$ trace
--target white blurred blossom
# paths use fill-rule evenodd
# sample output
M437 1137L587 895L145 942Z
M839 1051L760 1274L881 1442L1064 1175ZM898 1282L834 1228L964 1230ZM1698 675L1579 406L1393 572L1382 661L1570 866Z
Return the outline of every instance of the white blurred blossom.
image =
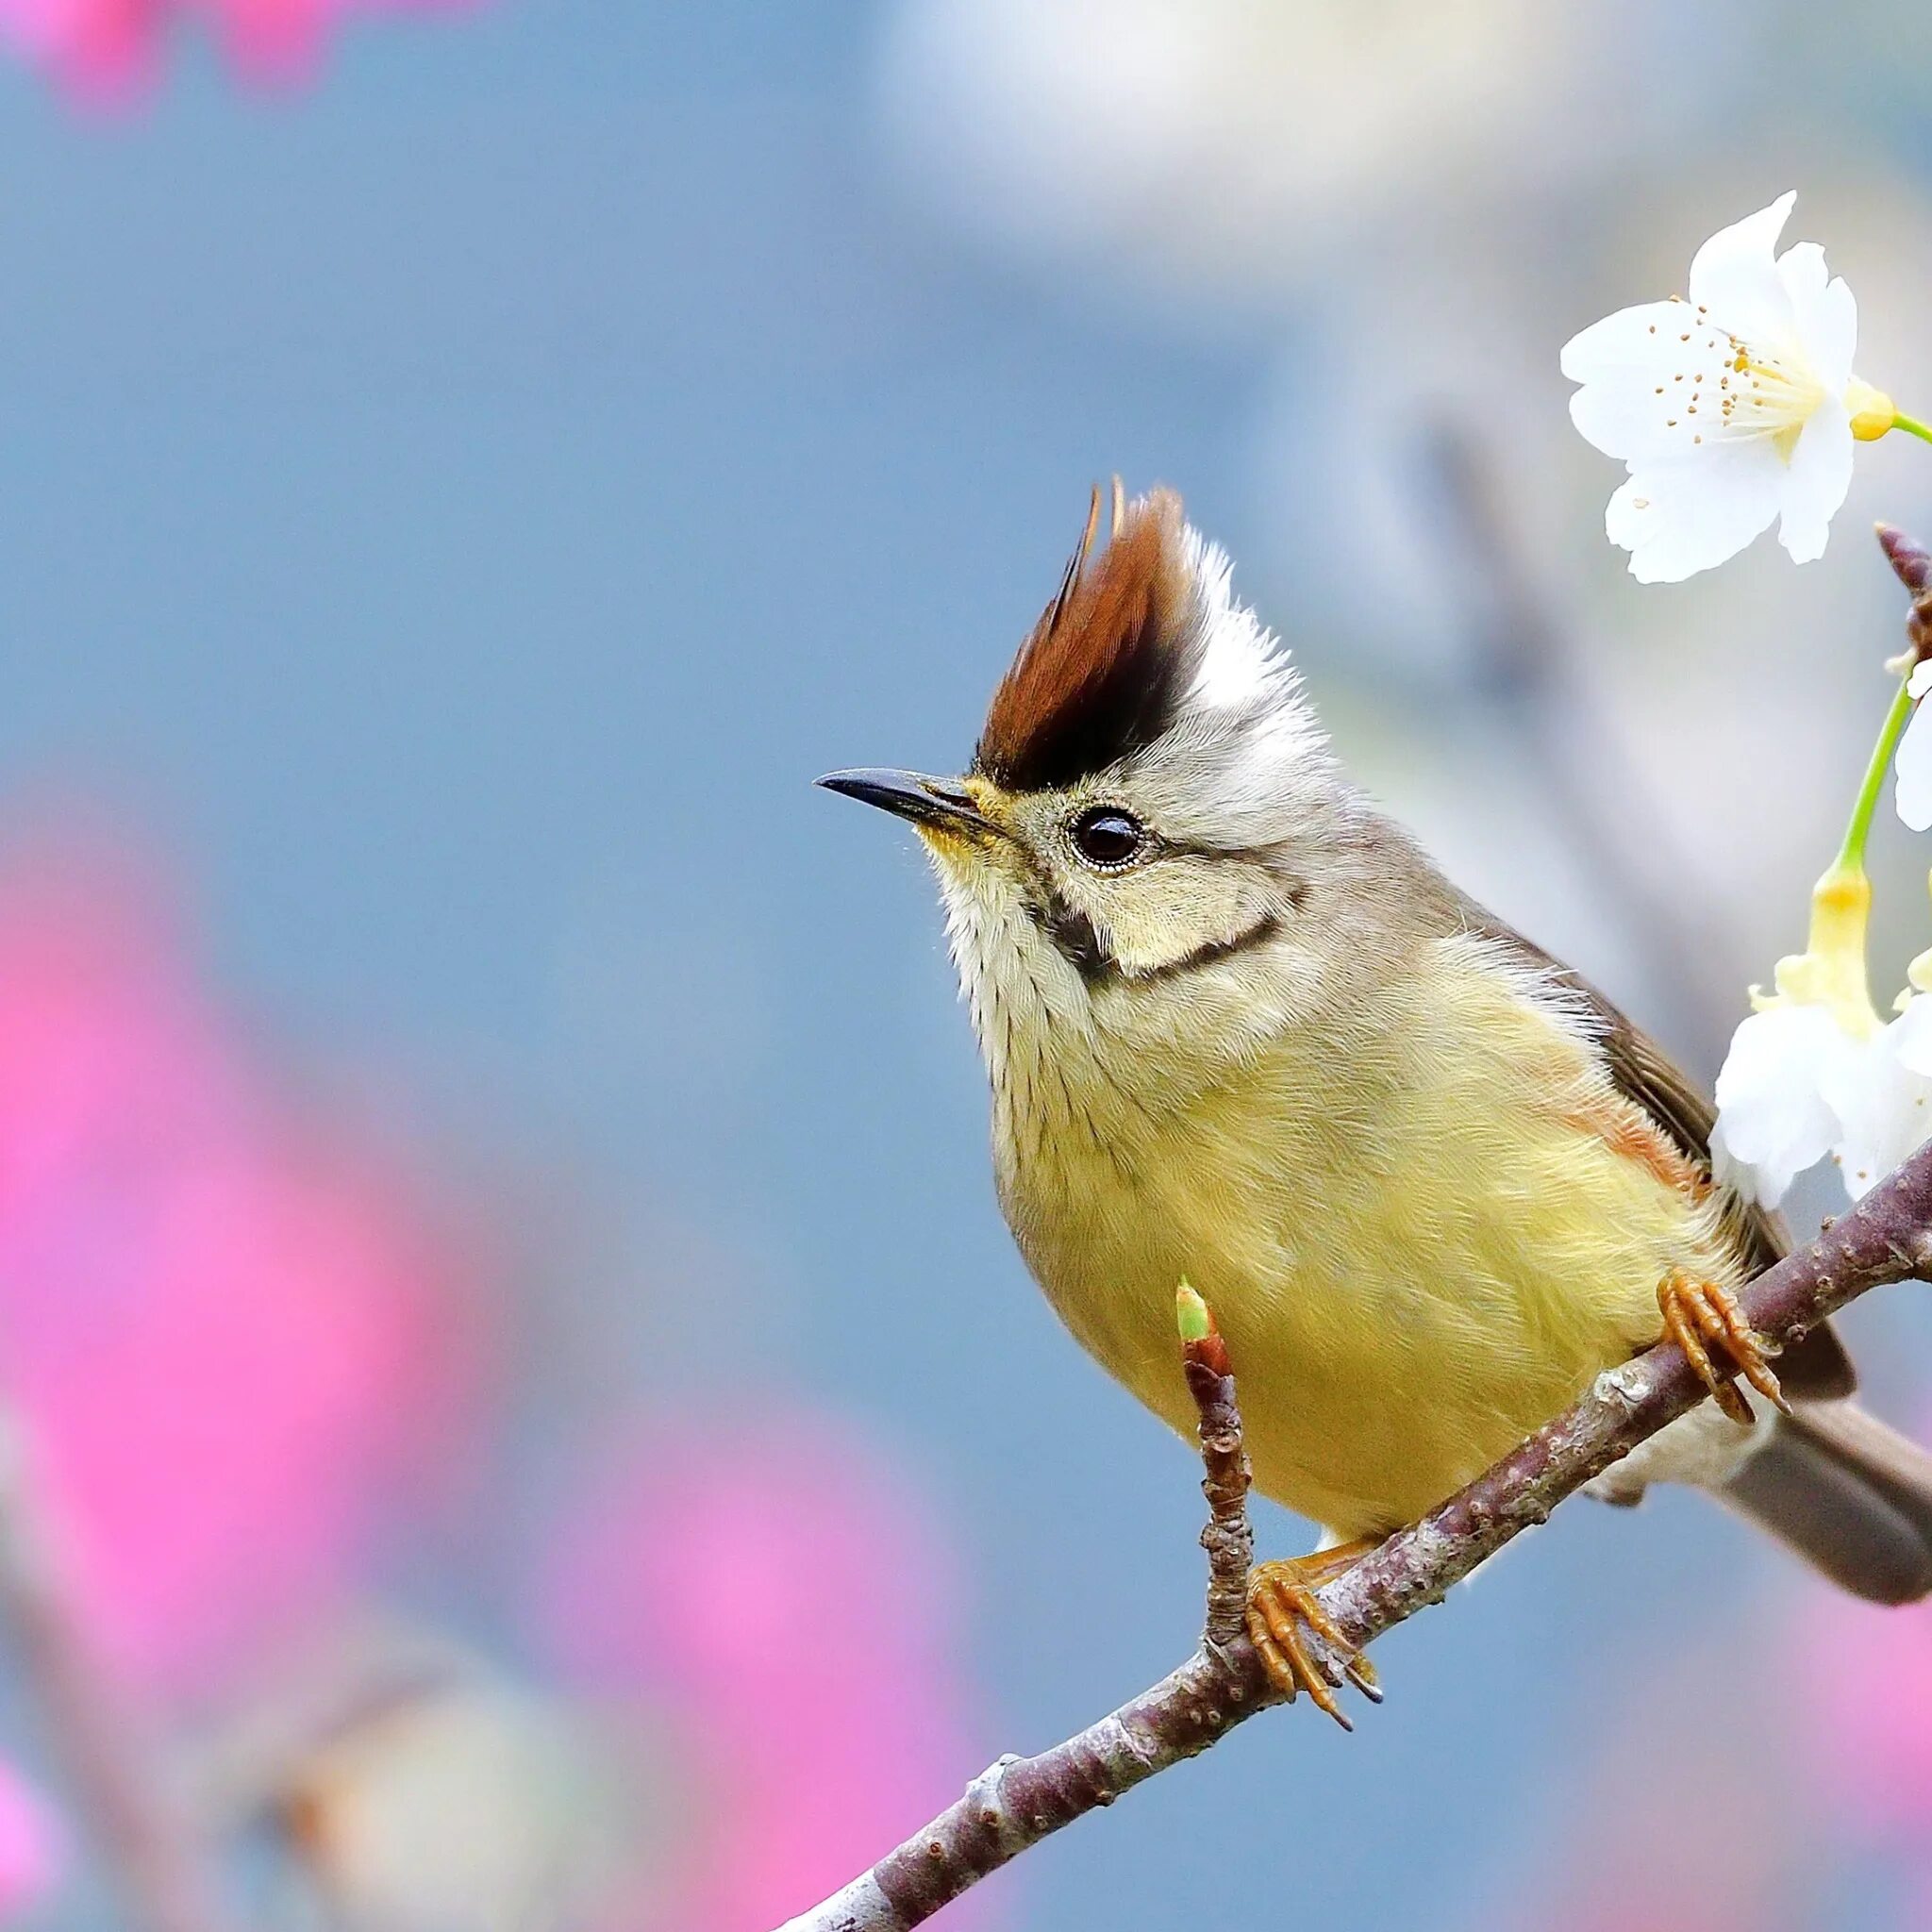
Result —
M1356 270L1367 241L1405 254L1427 236L1430 212L1519 204L1639 144L1671 82L1647 25L1604 0L1552 7L1530 0L900 0L887 17L878 78L886 128L928 183L973 226L1058 260L1071 249L1110 257L1188 298L1278 289L1306 275L1316 253L1346 249Z
M337 1924L389 1932L522 1932L598 1923L625 1890L644 1831L629 1763L606 1730L575 1709L498 1684L458 1682L384 1706L317 1748L290 1779L282 1802L291 1840Z
M1890 401L1852 375L1857 338L1857 306L1844 280L1828 276L1822 248L1811 242L1774 252L1796 195L1789 194L1706 241L1690 264L1687 296L1625 308L1575 335L1561 350L1561 372L1581 386L1571 399L1571 417L1589 442L1626 463L1629 478L1611 497L1605 523L1610 540L1631 553L1630 570L1641 581L1679 581L1735 555L1776 519L1782 544L1797 562L1817 558L1850 486L1854 439L1883 434L1894 421Z

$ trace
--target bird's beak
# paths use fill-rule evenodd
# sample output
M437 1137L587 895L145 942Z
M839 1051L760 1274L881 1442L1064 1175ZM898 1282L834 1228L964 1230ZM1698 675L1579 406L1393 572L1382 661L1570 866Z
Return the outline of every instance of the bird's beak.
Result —
M976 838L998 832L958 781L927 776L909 772L876 768L858 768L829 773L816 781L819 786L874 806L924 827Z

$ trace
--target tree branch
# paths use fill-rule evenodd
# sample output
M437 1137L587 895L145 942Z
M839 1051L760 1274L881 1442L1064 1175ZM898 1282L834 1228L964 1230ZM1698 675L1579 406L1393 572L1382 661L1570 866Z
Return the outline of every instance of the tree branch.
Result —
M1246 1636L1241 1609L1251 1540L1244 1510L1247 1478L1233 1377L1204 1307L1193 1322L1185 1289L1180 1303L1185 1373L1198 1407L1210 1521L1202 1540L1209 1554L1208 1626L1202 1646L1166 1677L1074 1736L1033 1757L1004 1757L972 1783L963 1797L824 1903L790 1922L779 1932L905 1932L1043 1837L1121 1796L1146 1778L1207 1749L1227 1731L1277 1699ZM1361 1646L1435 1601L1502 1546L1706 1395L1679 1348L1667 1342L1598 1377L1584 1397L1448 1502L1387 1541L1319 1592L1320 1601L1348 1642ZM1920 1151L1814 1241L1756 1277L1740 1298L1754 1327L1770 1341L1790 1345L1866 1290L1932 1272L1932 1146ZM1326 1654L1323 1665L1339 1685L1344 1659Z
M1242 1424L1229 1354L1204 1300L1184 1281L1175 1297L1184 1374L1196 1407L1204 1474L1202 1487L1210 1515L1200 1540L1208 1558L1209 1574L1203 1635L1204 1650L1224 1649L1244 1637L1248 1574L1253 1563L1254 1539L1245 1506L1252 1476L1242 1440Z

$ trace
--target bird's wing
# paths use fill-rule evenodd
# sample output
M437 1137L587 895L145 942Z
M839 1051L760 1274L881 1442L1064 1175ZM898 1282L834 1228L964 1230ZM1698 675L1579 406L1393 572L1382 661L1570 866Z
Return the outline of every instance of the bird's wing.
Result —
M1715 1187L1709 1143L1716 1109L1700 1087L1682 1072L1665 1052L1585 977L1489 913L1471 905L1469 929L1512 953L1582 1004L1595 1024L1606 1066L1620 1092L1638 1105ZM1822 1402L1851 1394L1857 1386L1856 1369L1830 1325L1822 1324L1777 1357L1779 1378L1792 1398ZM1771 1266L1790 1250L1791 1241L1780 1216L1746 1202L1730 1189L1721 1189L1723 1216L1748 1279Z

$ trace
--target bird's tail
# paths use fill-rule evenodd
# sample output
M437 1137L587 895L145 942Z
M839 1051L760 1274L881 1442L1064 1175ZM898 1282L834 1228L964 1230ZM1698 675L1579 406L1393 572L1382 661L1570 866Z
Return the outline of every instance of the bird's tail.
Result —
M1774 1535L1832 1581L1863 1599L1889 1605L1915 1602L1932 1593L1932 1454L1869 1414L1851 1400L1800 1406L1794 1415L1780 1419L1767 1441L1717 1493L1727 1504Z

